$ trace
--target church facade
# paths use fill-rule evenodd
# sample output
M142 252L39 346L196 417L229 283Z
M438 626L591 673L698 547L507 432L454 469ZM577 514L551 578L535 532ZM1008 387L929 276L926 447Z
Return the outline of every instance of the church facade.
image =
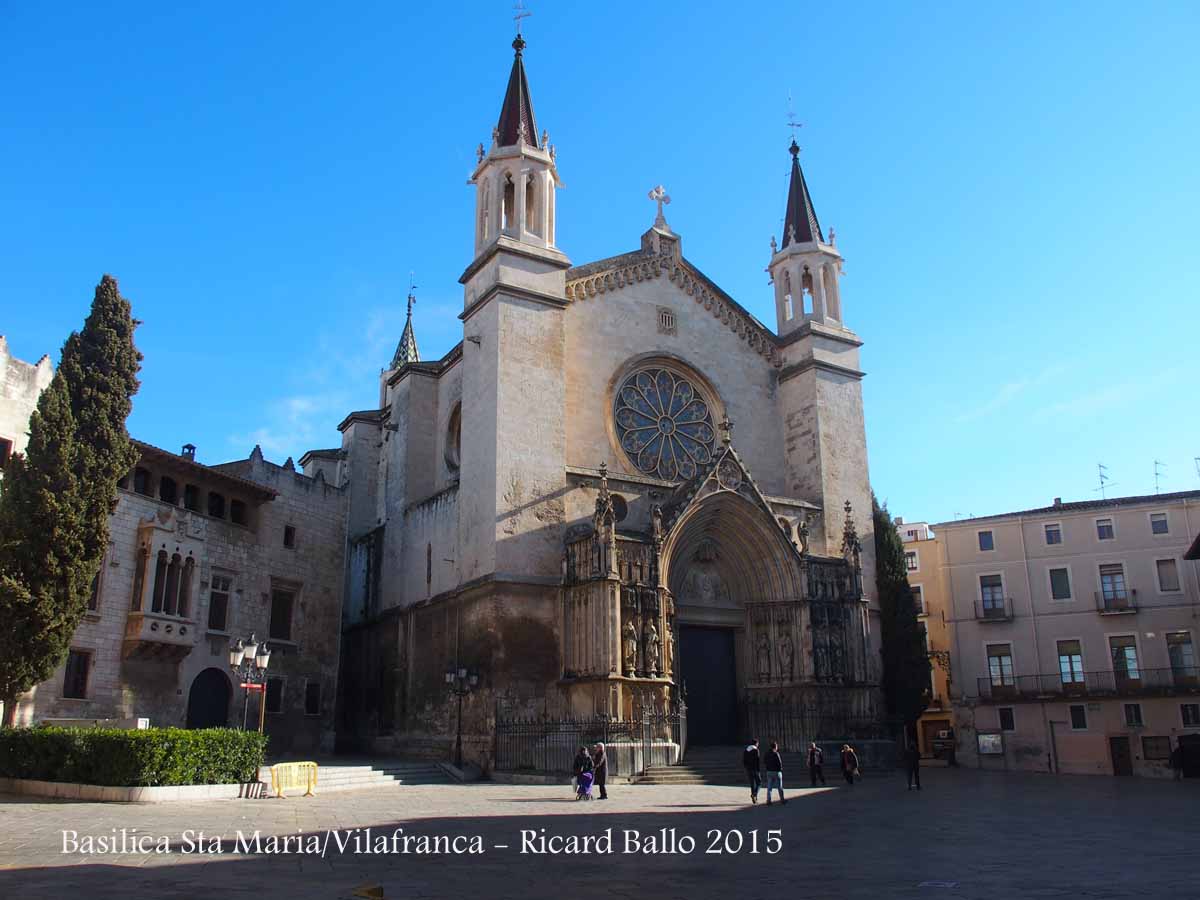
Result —
M462 342L437 361L420 360L411 310L396 355L380 378L379 407L350 413L340 425L341 447L308 452L301 460L305 473L345 487L347 508L347 569L338 706L342 745L383 752L443 751L456 732L458 702L447 689L447 673L465 670L476 684L461 703L464 756L489 769L497 716L552 713L625 719L686 700L692 742L737 742L746 707L767 696L857 721L879 717L879 632L859 347L840 294L842 256L822 230L793 144L785 227L770 256L777 327L764 326L690 261L662 213L663 192L655 189L660 214L630 252L578 265L567 257L570 240L556 229L557 152L536 125L520 35L490 148L479 147L475 172L474 257L463 270Z

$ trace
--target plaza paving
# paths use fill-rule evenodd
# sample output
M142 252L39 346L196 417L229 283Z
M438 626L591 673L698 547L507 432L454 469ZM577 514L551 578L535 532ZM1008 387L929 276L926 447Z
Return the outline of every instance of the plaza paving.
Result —
M982 773L962 770L924 771L925 791L907 793L902 775L868 778L856 786L792 791L788 806L749 806L744 788L614 785L610 801L581 804L569 799L570 788L489 784L403 787L291 799L148 805L83 803L0 797L0 897L172 898L215 897L342 898L362 884L381 884L387 898L744 898L833 898L1200 897L1196 866L1200 834L1200 783ZM237 835L303 835L319 844L332 829L361 843L367 826L390 841L398 827L408 836L479 836L483 855L338 852L335 836L322 853L255 855L237 844ZM613 828L613 853L574 856L521 854L521 830L545 828L547 836L599 836ZM63 830L119 841L122 828L171 843L168 853L63 853ZM663 827L696 839L692 853L624 853L623 830L656 836ZM711 829L743 834L741 853L706 854ZM186 831L203 832L207 854L183 852ZM769 829L781 829L782 852L766 854ZM754 828L760 853L750 853Z

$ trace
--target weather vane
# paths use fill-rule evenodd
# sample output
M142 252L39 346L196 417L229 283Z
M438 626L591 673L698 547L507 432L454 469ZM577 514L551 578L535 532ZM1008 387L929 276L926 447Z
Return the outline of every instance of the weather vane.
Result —
M795 143L796 129L802 127L802 123L796 120L793 104L792 94L789 89L787 107L788 115L787 124L791 130L792 143Z
M418 287L415 283L414 279L415 273L410 270L410 283L409 292L407 298L407 314L409 318L411 318L413 305L416 301L415 295L415 291Z
M513 18L516 24L517 35L521 36L521 20L532 15L524 6L523 0L517 0L513 8L517 11Z

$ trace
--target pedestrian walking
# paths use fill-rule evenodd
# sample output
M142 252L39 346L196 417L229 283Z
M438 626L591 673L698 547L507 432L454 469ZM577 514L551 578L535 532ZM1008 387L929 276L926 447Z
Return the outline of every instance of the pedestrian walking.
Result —
M594 763L585 745L581 746L574 762L574 769L577 787L576 800L592 800L592 787L594 779Z
M858 758L852 747L848 744L844 744L841 751L841 759L840 761L842 773L848 785L853 785L855 777L860 774Z
M749 780L752 804L756 804L758 795L761 785L761 759L758 739L752 739L743 754L743 764Z
M826 784L823 773L823 751L815 742L811 742L807 755L807 763L810 776L811 786L815 788L819 779L821 786Z
M1183 780L1183 754L1182 747L1178 742L1174 749L1170 752L1169 759L1169 764L1173 772L1175 780Z
M908 787L907 789L911 791L915 783L916 790L921 791L920 776L920 751L915 743L910 743L907 748L905 756Z
M766 804L771 805L771 794L773 789L778 790L781 804L786 804L783 787L783 767L778 742L771 741L770 749L766 756L764 767L767 775Z
M594 784L599 790L599 799L602 800L608 799L606 788L607 770L608 762L605 747L603 743L596 743L593 753L594 777Z

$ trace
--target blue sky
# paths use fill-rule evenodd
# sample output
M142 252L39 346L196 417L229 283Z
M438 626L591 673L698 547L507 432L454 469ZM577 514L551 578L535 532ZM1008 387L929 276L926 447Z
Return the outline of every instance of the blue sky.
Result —
M793 95L806 174L823 226L835 225L847 266L842 295L847 322L861 334L872 483L897 515L936 520L1095 497L1097 462L1107 464L1116 493L1153 493L1153 460L1165 462L1163 491L1199 488L1200 420L1196 407L1198 296L1200 9L1196 4L813 4L791 3L592 4L532 1L526 57L538 124L549 129L567 188L559 194L559 244L576 264L632 249L655 213L645 192L661 181L674 199L667 212L688 257L763 321L775 323L764 268L783 215L788 165L787 92ZM461 337L459 275L471 258L473 191L465 185L477 144L490 138L511 60L509 3L201 4L0 4L7 59L0 91L0 261L7 281L0 328L20 358L57 357L64 336L80 324L101 273L114 273L143 323L136 338L146 358L130 427L133 435L171 449L191 440L205 463L245 456L256 442L275 460L339 442L335 426L347 411L376 405L378 371L389 359L401 330L410 269L417 273L417 336L424 358L438 357Z

